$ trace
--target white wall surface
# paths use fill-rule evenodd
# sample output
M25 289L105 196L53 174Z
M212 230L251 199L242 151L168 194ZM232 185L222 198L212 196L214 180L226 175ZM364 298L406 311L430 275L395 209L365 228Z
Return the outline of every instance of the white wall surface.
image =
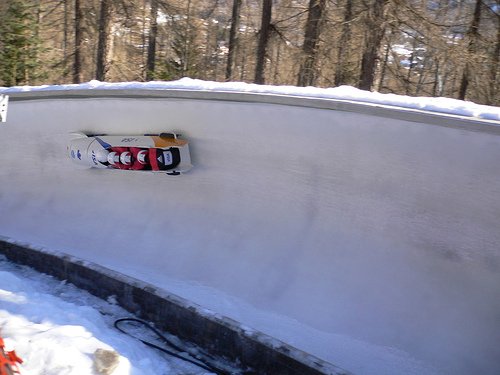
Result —
M356 373L499 374L500 366L500 135L489 132L474 131L349 112L274 104L178 99L130 98L49 99L10 102L8 123L0 125L0 235L71 254L154 283ZM175 130L190 140L194 169L180 178L136 172L77 169L65 155L69 132L78 131L113 134L139 134Z

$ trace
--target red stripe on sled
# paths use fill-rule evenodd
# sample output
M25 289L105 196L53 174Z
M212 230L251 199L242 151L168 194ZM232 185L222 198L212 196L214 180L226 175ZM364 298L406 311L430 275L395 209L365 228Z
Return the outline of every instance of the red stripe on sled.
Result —
M158 163L157 157L157 153L155 148L150 148L149 151L149 161L151 165L152 169L152 170L156 171L160 170Z

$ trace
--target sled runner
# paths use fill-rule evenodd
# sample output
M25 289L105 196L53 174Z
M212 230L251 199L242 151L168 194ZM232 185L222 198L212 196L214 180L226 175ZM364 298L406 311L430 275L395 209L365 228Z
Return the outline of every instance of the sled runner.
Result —
M192 168L188 143L185 139L179 139L177 134L171 133L163 133L156 135L130 136L88 135L81 133L75 133L68 147L69 157L76 163L87 167L141 171L147 171L155 173L165 173L171 175L178 175Z

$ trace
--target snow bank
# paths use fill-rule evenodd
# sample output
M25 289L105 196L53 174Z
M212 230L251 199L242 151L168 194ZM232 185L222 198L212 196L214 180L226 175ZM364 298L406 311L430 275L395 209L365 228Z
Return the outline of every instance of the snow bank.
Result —
M500 108L478 104L471 102L441 97L414 97L392 94L386 94L365 91L349 86L330 88L260 85L237 82L218 82L206 81L188 78L183 78L176 81L128 82L110 83L93 80L89 82L80 84L29 86L23 86L0 89L0 92L8 94L20 92L33 91L102 90L144 89L153 90L180 90L252 93L341 100L374 104L421 110L489 120L500 121Z
M0 258L0 329L8 350L14 350L25 362L20 366L22 375L47 374L45 375L76 374L86 375L95 373L95 351L100 350L114 351L119 354L118 366L113 373L115 375L168 374L203 374L207 372L175 358L163 355L131 337L124 335L113 327L114 320L130 315L111 301L106 302L78 289L71 285L37 273L29 268L15 266ZM148 337L144 330L136 330L138 337Z

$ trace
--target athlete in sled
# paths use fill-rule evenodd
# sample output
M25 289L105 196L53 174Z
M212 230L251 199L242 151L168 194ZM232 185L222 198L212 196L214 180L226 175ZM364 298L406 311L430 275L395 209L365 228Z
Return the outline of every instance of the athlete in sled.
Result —
M89 167L130 170L137 170L164 173L171 175L177 175L192 168L187 140L179 139L177 135L172 133L163 133L159 135L131 136L88 136L84 134L76 133L68 146L69 156L75 163Z

